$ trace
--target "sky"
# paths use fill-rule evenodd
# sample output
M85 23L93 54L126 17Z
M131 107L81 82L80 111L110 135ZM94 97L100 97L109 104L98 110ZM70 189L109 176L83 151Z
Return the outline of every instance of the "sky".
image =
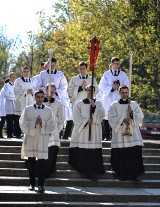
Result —
M53 13L52 4L56 1L54 0L0 0L0 27L4 27L7 35L8 37L13 38L18 35L19 35L22 40L26 38L27 38L27 32L32 30L33 34L37 32L39 27L38 22L38 15L36 15L37 12L43 10L44 8L44 12L49 15Z

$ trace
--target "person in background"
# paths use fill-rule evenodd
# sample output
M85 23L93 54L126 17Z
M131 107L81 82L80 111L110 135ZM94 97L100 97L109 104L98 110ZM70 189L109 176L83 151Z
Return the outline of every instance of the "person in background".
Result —
M102 123L103 127L104 139L106 140L110 140L111 138L111 127L109 126L108 119L108 113L110 106L113 101L115 101L119 100L120 96L120 95L118 90L121 85L127 85L129 88L129 80L127 74L119 69L120 67L120 59L117 57L112 57L111 60L109 68L109 70L104 72L104 73L100 81L99 86L101 96L101 100L104 108L105 108L105 117ZM96 99L97 98L99 100L97 95Z
M68 91L70 99L72 103L72 107L69 108L73 110L74 106L77 101L85 99L87 97L86 90L87 85L91 84L92 80L92 76L88 75L87 73L87 69L88 65L86 62L82 61L78 64L78 68L79 74L77 75L72 77L70 81ZM64 139L69 137L70 135L71 137L73 126L73 121L71 117L70 120L67 121L66 130L65 129ZM99 91L96 79L94 77L95 95L99 92L97 91ZM71 115L71 112L70 113Z
M37 89L37 84L39 80L39 74L36 75L31 78L32 83L34 87L34 91L38 90ZM46 70L45 66L45 62L41 62L40 67L39 65L39 70L40 72Z
M92 78L93 77L87 74L87 70L88 64L85 62L83 61L78 64L78 66L79 74L71 78L69 85L68 91L69 95L72 99L72 107L73 109L74 105L77 101L85 99L87 97L86 90L87 85L91 84ZM99 91L96 79L94 77L94 81L93 85L95 86L95 94L96 96Z
M50 134L52 133L55 127L55 118L52 110L48 107L44 105L43 106L44 96L44 92L43 90L39 90L35 92L35 101L34 105L26 106L22 113L20 120L20 125L21 129L24 134L24 137L22 145L21 154L21 158L24 159L28 159L29 177L30 185L29 190L33 191L35 188L36 182L35 177L36 177L35 173L35 169L36 159L38 160L38 192L41 193L45 193L44 182L46 176L45 172L45 160L48 159L48 146Z
M30 68L25 66L22 70L22 76L21 78L17 78L14 85L14 91L16 99L15 106L15 135L17 138L21 138L21 130L19 126L19 119L23 110L25 107L33 104L35 100L34 99L34 88L30 77L31 73L31 72Z
M3 128L5 124L6 116L5 105L4 92L4 88L3 86L0 92L0 139L3 139L4 138L3 133ZM5 84L9 82L9 78L8 77L5 81Z
M139 124L141 123L144 116L141 109L137 103L128 99L128 95L129 91L128 87L124 85L119 88L121 98L119 100L112 103L109 110L108 117L109 123L112 128L111 152L111 166L113 171L113 175L117 178L122 180L131 179L135 181L142 181L138 176L145 172L144 168L142 154L142 150L143 142L141 134L139 128ZM125 129L129 128L129 130Z
M50 87L51 98L49 100L46 95L44 102L45 105L51 108L55 116L55 129L49 138L48 148L49 146L48 153L47 167L47 171L46 176L49 177L52 173L56 172L56 167L57 155L59 150L60 144L60 133L63 127L64 122L65 118L65 113L63 104L58 100L55 99L54 96L56 92L56 88L54 84L51 84ZM46 90L46 94L48 94L49 90L49 86L47 83Z
M11 138L15 136L12 135L14 135L14 131L16 126L15 125L15 100L14 87L14 83L16 79L16 76L14 72L11 72L9 75L9 82L7 83L5 83L3 91L4 92L5 104L6 119L7 125L7 138Z

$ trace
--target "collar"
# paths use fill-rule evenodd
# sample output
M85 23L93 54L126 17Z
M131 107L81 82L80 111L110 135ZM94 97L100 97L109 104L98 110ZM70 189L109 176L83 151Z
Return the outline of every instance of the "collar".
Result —
M12 86L15 84L9 81L8 83Z
M38 109L39 106L36 104L33 105L35 109ZM43 104L40 106L42 110L43 108L44 110L44 105Z
M90 104L90 102L88 98L84 99L83 98L83 103L86 104ZM96 100L97 99L93 99L95 103Z
M44 101L44 103L47 103L48 102L48 98L49 97L45 96ZM53 103L55 100L55 98L51 97L50 102L51 103Z
M116 75L114 75L116 70L117 74L116 76L117 76L119 75L120 71L119 69L115 70L111 69L113 70L110 70L113 76L114 76Z
M88 75L84 75L84 76L82 76L81 74L79 76L80 79L87 79L88 78ZM83 78L83 77L85 77Z
M121 104L128 104L128 99L120 99L118 102Z
M53 70L55 71L51 71L51 74L56 74L57 73L57 69ZM49 69L47 69L47 73L49 74Z
M27 78L28 82L31 82L30 78L21 77L21 80L22 78L23 82L27 82L26 81Z

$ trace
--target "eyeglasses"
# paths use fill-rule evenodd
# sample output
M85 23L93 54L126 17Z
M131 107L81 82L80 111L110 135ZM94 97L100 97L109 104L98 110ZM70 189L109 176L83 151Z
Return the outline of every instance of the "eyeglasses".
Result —
M123 94L127 94L129 92L120 92Z

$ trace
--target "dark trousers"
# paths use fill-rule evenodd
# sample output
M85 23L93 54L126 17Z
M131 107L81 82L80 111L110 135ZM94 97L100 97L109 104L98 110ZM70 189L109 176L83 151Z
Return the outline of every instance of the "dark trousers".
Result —
M28 163L29 175L30 185L31 185L35 186L36 182L35 177L35 168L36 158L34 157L28 157ZM37 161L38 165L38 186L44 186L45 174L45 159L40 159Z
M110 126L108 120L105 120L105 118L102 122L102 139L104 140L105 139L110 140L112 135L112 131Z
M68 137L71 137L72 132L74 124L73 125L73 120L68 120L66 126L64 134L63 139L68 139Z
M46 171L46 176L47 178L53 173L56 171L56 165L57 157L59 149L59 147L57 146L50 146L48 149L48 160L46 160L47 165L46 168L47 173Z
M5 122L6 117L5 116L1 116L3 117L0 117L0 138L4 137L3 136L3 133L2 133Z
M8 114L6 115L7 129L7 135L8 137L12 137L14 133L15 129L15 115L13 114Z
M19 115L15 115L15 133L14 131L15 135L16 136L20 136L21 135L21 131L19 123L20 116Z

